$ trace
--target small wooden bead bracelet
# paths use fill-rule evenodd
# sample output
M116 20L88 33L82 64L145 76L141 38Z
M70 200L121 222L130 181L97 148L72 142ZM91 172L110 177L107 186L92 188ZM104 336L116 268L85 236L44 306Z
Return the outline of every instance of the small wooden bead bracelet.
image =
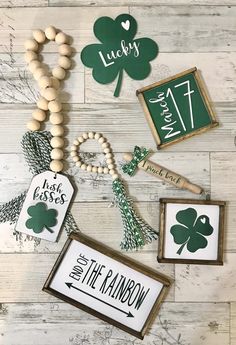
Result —
M146 223L138 216L133 207L131 199L127 194L125 187L117 171L115 162L111 147L110 145L103 135L99 133L89 132L85 132L76 139L75 139L71 148L71 156L76 166L85 171L100 174L111 174L113 181L112 188L116 201L121 213L124 229L124 237L121 243L121 248L127 250L137 249L157 238L157 233ZM101 146L105 155L106 162L107 166L103 167L99 166L94 166L85 162L83 162L79 154L79 149L80 145L89 139L96 139Z
M46 112L50 110L51 114L49 119L52 126L50 131L52 135L51 144L52 148L50 169L54 172L59 172L63 170L63 164L62 160L64 155L63 149L64 143L63 137L64 131L63 124L63 116L61 112L62 108L62 104L58 99L58 91L60 87L60 82L66 77L66 70L71 67L71 61L69 57L72 53L72 49L68 42L69 40L66 34L57 30L52 26L50 26L43 31L39 29L33 31L33 38L26 40L25 45L26 50L25 57L29 69L32 73L39 86L41 96L37 102L37 108L32 113L32 119L27 124L27 128L32 131L36 131L40 130L40 125L46 118ZM59 52L60 56L58 60L58 67L53 68L50 75L40 61L37 53L39 48L39 45L45 43L46 40L55 41L59 46Z
M113 180L117 179L119 176L115 166L113 153L112 152L110 145L104 137L99 133L87 132L89 133L84 133L75 140L74 139L73 145L71 148L71 154L72 158L76 165L77 166L83 170L90 172L102 174L108 174L108 173L112 176ZM106 162L108 167L94 166L86 163L82 161L78 154L78 150L80 145L89 139L94 139L98 141L98 142L101 146L105 155Z

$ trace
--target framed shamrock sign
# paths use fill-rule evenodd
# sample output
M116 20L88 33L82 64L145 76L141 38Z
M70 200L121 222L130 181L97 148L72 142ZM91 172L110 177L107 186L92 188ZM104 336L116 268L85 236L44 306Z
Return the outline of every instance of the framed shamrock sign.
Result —
M43 288L43 290L119 328L143 340L143 338L148 328L159 310L161 303L165 297L170 287L171 283L170 279L163 275L145 266L130 259L94 240L80 233L72 233L69 237L50 274Z
M81 51L81 59L84 65L93 69L92 73L93 77L98 83L107 84L112 82L117 78L117 82L114 94L115 98L119 96L123 77L124 70L132 79L139 80L145 79L149 74L151 70L150 61L154 59L158 53L158 46L155 41L147 37L141 38L135 38L137 31L137 23L134 17L128 14L121 14L114 20L109 17L101 17L96 20L93 30L95 35L100 42L88 45Z
M213 265L223 265L223 249L224 229L225 201L217 201L182 199L160 199L160 232L158 254L158 262L179 263L185 263Z
M198 69L195 67L188 70L161 81L137 90L137 96L144 110L145 115L155 140L157 144L157 148L160 149L206 131L218 125L205 88L202 81Z

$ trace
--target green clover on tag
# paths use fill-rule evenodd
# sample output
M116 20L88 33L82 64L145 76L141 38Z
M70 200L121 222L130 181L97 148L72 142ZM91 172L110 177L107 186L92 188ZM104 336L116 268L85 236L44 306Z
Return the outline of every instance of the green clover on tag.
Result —
M114 20L109 17L101 17L95 21L93 30L95 35L101 43L91 44L85 47L81 53L81 59L84 65L93 69L93 78L98 82L102 84L110 83L118 77L116 88L114 94L115 98L119 96L123 75L123 69L132 78L136 80L141 80L147 77L150 73L151 67L149 62L157 56L158 52L158 46L156 42L149 38L143 38L133 39L137 31L137 22L130 14L121 14Z
M57 214L58 214L57 210L53 209L47 209L47 205L42 202L40 202L33 206L30 206L27 210L27 212L31 218L28 219L25 224L28 229L32 229L35 233L41 233L44 229L44 228L48 230L51 233L55 232L50 228L57 224Z
M207 247L208 242L205 236L210 236L213 232L213 228L210 223L208 215L200 215L197 219L197 211L193 208L189 208L184 210L179 211L176 215L176 219L181 225L177 224L172 226L170 230L176 244L182 244L176 253L180 255L185 246L189 252L193 253L202 248Z

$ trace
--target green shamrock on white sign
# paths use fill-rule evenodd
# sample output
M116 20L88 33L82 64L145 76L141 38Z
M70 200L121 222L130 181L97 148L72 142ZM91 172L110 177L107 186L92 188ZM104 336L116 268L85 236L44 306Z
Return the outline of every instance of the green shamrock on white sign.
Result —
M51 233L55 232L50 228L57 224L57 214L58 216L57 210L53 209L48 209L46 204L42 202L38 202L35 206L30 206L27 210L27 212L30 217L26 222L26 226L28 229L32 229L34 233L40 233L45 229L46 229Z
M189 252L193 253L202 248L207 247L208 243L206 236L210 236L213 232L213 227L211 226L209 217L206 215L201 215L197 218L197 211L193 208L189 208L179 211L176 215L176 219L180 224L173 225L170 230L171 235L172 234L175 243L181 245L176 253L180 255L185 246Z
M136 80L141 80L145 78L149 75L151 68L149 61L153 60L158 55L158 45L151 38L143 38L133 39L137 31L137 22L130 14L121 14L114 20L109 17L102 17L97 20L94 25L94 33L101 43L93 44L86 46L81 53L81 59L84 65L93 69L92 73L95 80L102 84L112 83L118 75L117 83L114 96L118 97L119 96L123 75L123 69L132 78Z

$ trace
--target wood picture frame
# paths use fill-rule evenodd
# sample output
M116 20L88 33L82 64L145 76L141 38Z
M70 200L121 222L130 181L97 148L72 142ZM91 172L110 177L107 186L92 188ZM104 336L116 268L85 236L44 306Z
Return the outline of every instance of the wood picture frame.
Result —
M93 315L143 340L143 338L159 309L161 304L167 293L171 285L171 281L168 277L153 270L148 267L134 261L81 233L72 233L69 236L61 252L44 285L42 290ZM124 301L126 297L121 299L122 303L117 300L117 295L110 289L110 296L101 293L108 293L103 289L104 285L108 283L109 272L114 271L120 272L114 276L120 275L122 282L116 286L122 286L124 280L131 285L131 280L137 282L132 293L127 289L129 296L128 302ZM93 262L96 255L98 259L96 265L103 262L103 266L94 283L94 277L92 287L90 286L91 278L90 267L86 272L82 265L82 260L90 260L89 267L95 262ZM137 298L132 297L137 290L137 286L142 293L138 298L139 303L137 308ZM136 301L136 306L132 304L131 298ZM112 281L116 279L112 275ZM81 272L82 267L85 272ZM120 304L124 306L123 310ZM119 287L117 291L122 289ZM125 273L127 269L127 276Z
M144 111L145 116L157 145L157 149L161 149L206 131L219 125L217 121L213 110L211 106L207 91L197 67L192 68L165 79L142 88L136 91L136 94ZM171 89L177 90L175 88L188 82L188 76L192 78L193 90L190 89L190 80L189 82L187 92L182 94L182 96L178 95L176 99ZM201 121L198 124L196 129L194 129L194 121ZM195 91L196 102L193 102L192 95ZM188 113L191 115L191 127L189 123L189 116L185 115ZM174 85L175 82L186 79L184 82ZM158 94L157 98L153 99L154 91ZM179 128L174 129L174 123L176 127L179 123ZM183 113L181 110L181 102L183 106ZM165 138L164 131L166 136L169 135L168 139ZM199 116L194 116L196 111ZM172 114L170 109L175 110ZM153 104L156 103L154 111ZM186 107L190 107L188 111ZM177 103L181 100L180 104ZM169 96L169 102L167 99ZM167 85L168 87L166 92Z
M159 235L158 252L157 261L163 263L186 264L219 265L223 265L224 234L225 214L225 210L226 202L222 201L201 200L189 199L184 199L162 198L160 200ZM195 232L206 239L207 237L207 243L206 247L196 245L197 239L188 232L186 242L181 241L181 237L177 237L177 242L176 239L176 235L178 236L178 231L186 231L183 227L191 230L190 226L193 226ZM210 247L209 259L206 253L195 255L199 251L205 251L207 247ZM190 252L187 248L190 238L192 242ZM202 227L202 222L205 218L204 227ZM174 244L170 244L170 239L171 237ZM197 248L196 252L191 252L191 250ZM196 212L189 210L192 209L191 204ZM177 224L172 225L174 219ZM214 233L214 238L213 236L210 241L209 239ZM178 247L178 251L174 253L174 249L176 250ZM204 215L200 213L204 211ZM200 227L196 228L200 223Z

